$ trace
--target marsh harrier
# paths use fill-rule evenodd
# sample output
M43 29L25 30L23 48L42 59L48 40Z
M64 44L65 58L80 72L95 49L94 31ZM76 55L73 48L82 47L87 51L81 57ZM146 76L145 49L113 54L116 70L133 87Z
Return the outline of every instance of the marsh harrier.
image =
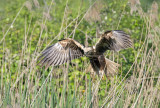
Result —
M128 48L132 46L132 42L129 35L124 32L125 31L118 30L114 30L110 31L107 31L103 34L101 35L99 40L94 47L86 47L81 44L78 42L70 38L64 39L50 46L44 50L39 58L40 62L38 63L42 66L45 66L46 70L49 66L55 66L63 64L67 62L71 62L71 60L84 56L88 57L90 61L91 65L91 66L93 69L99 76L100 73L101 75L103 71L106 75L107 77L107 72L111 73L115 71L118 67L118 64L106 58L105 59L104 53L106 50L110 50L119 51L122 49L124 49Z

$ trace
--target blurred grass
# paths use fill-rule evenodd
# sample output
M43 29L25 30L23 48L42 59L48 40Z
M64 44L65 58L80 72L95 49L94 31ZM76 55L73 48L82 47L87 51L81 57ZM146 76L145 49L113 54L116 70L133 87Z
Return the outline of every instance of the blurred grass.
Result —
M109 1L102 0L98 2L91 0L82 1L80 0L75 1L73 0L54 0L56 1L46 0L41 1L35 0L32 1L18 0L11 1L7 0L0 3L0 30L3 32L0 32L0 87L0 107L4 108L9 107L17 108L18 107L48 107L53 108L88 107L92 108L103 107L114 107L118 108L127 107L147 107L156 108L160 107L160 70L159 66L160 50L159 37L160 33L159 26L160 28L159 19L160 17L159 12L159 8L152 8L160 5L159 1L155 2L151 1L146 2L142 0L140 0L140 4L135 4L134 0L125 1L113 0L115 1L107 0ZM117 53L110 51L106 52L106 57L120 64L121 64L118 75L111 78L105 78L107 77L100 78L89 69L89 60L84 57L72 61L77 65L74 66L67 64L55 67L52 67L45 71L44 68L37 67L37 58L42 50L47 46L61 38L72 37L83 44L91 46L96 43L97 29L101 32L112 29L118 29L123 30L129 34L133 40L134 47ZM13 25L11 25L15 17L16 19ZM6 32L10 26L10 30L6 35ZM18 12L21 12L17 17L16 16ZM145 6L148 2L149 7ZM131 6L136 5L136 8Z

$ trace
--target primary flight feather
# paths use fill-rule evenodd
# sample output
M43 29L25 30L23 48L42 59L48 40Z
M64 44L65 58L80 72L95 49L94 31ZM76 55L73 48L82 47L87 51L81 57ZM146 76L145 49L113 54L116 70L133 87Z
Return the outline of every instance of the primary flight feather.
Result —
M77 58L84 56L89 57L90 62L93 69L98 75L103 73L102 72L103 70L107 77L107 73L114 73L117 69L119 65L110 60L106 58L105 57L103 54L106 50L110 50L119 51L122 49L124 49L128 48L132 46L132 42L129 35L124 32L125 31L119 30L114 30L110 31L107 31L103 34L101 35L99 40L98 41L95 46L91 47L86 47L81 44L78 42L70 38L64 39L50 46L44 50L38 60L40 60L39 64L42 66L45 66L46 70L49 66L55 66L63 64Z

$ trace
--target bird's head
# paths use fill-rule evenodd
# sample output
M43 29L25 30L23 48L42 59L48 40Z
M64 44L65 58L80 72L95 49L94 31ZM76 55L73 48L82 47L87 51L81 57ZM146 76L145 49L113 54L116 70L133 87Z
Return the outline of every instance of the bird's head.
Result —
M85 55L93 55L94 53L94 47L87 47L83 49L85 50L84 51Z

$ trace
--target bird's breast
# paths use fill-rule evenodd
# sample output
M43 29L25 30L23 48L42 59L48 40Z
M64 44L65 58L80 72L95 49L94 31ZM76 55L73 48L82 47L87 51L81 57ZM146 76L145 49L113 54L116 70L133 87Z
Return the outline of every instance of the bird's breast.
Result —
M97 52L91 51L87 52L84 54L88 57L92 57L90 58L94 57L98 57L99 56L95 53Z

